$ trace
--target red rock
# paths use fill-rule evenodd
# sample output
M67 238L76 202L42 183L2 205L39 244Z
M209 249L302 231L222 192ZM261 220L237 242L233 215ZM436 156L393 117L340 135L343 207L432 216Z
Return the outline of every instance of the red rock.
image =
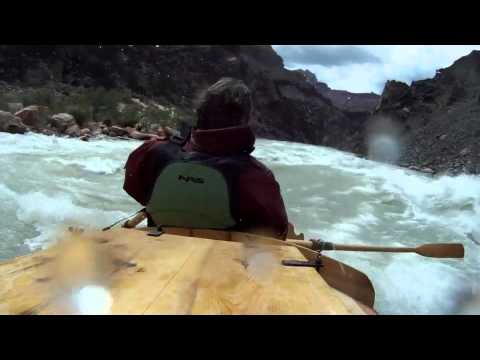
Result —
M15 116L19 117L25 125L33 127L38 128L42 127L43 118L46 108L41 106L32 105L25 108L15 113Z

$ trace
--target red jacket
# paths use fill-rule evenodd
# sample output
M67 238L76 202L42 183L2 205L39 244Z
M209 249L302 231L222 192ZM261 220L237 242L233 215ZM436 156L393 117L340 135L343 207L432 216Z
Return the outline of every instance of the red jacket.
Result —
M280 192L280 188L273 174L268 168L253 157L249 156L250 165L242 174L238 182L238 188L231 192L238 197L234 203L238 204L237 214L242 220L243 227L247 229L260 228L266 228L274 230L278 237L286 238L288 228L288 221L283 200ZM222 156L237 155L242 153L249 154L254 150L255 137L249 126L210 130L194 130L190 139L184 147L184 151L193 151L208 154L214 156ZM149 192L154 186L158 172L155 160L155 148L164 144L166 141L156 140L149 140L131 153L127 161L124 190L144 206L148 203Z

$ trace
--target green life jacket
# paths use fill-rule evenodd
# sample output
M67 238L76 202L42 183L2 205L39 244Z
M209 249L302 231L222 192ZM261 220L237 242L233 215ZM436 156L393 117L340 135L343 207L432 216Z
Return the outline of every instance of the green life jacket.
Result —
M235 197L231 194L235 190L237 181L241 171L247 166L249 155L243 155L228 157L217 157L199 153L183 151L178 144L170 142L162 146L162 155L157 158L159 172L146 207L147 211L157 226L164 226L215 229L226 229L233 228L237 223Z

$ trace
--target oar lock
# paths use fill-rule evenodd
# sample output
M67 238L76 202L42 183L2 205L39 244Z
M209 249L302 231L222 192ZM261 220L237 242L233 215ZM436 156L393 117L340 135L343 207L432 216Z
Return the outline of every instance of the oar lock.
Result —
M303 261L299 260L283 260L281 264L285 266L306 267L313 267L318 271L323 266L321 258L321 251L335 250L335 245L332 243L323 241L321 240L314 239L310 240L312 244L310 248L318 253L314 260Z
M313 250L320 251L324 251L335 250L335 246L333 243L327 242L317 239L311 239L310 241L312 244L311 249Z
M323 268L323 266L320 253L317 253L317 257L313 260L304 261L300 260L282 260L282 265L286 266L301 267L314 267L318 272L322 266Z

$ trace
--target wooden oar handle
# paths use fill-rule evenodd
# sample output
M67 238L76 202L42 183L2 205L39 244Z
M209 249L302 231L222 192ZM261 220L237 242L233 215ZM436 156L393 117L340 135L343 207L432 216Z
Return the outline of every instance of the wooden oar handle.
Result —
M405 253L416 252L415 248L404 247L398 248L400 247L387 247L373 246L351 245L339 245L328 243L331 247L331 250L348 251L353 251L376 252L386 252ZM330 248L322 248L322 250L330 250Z

